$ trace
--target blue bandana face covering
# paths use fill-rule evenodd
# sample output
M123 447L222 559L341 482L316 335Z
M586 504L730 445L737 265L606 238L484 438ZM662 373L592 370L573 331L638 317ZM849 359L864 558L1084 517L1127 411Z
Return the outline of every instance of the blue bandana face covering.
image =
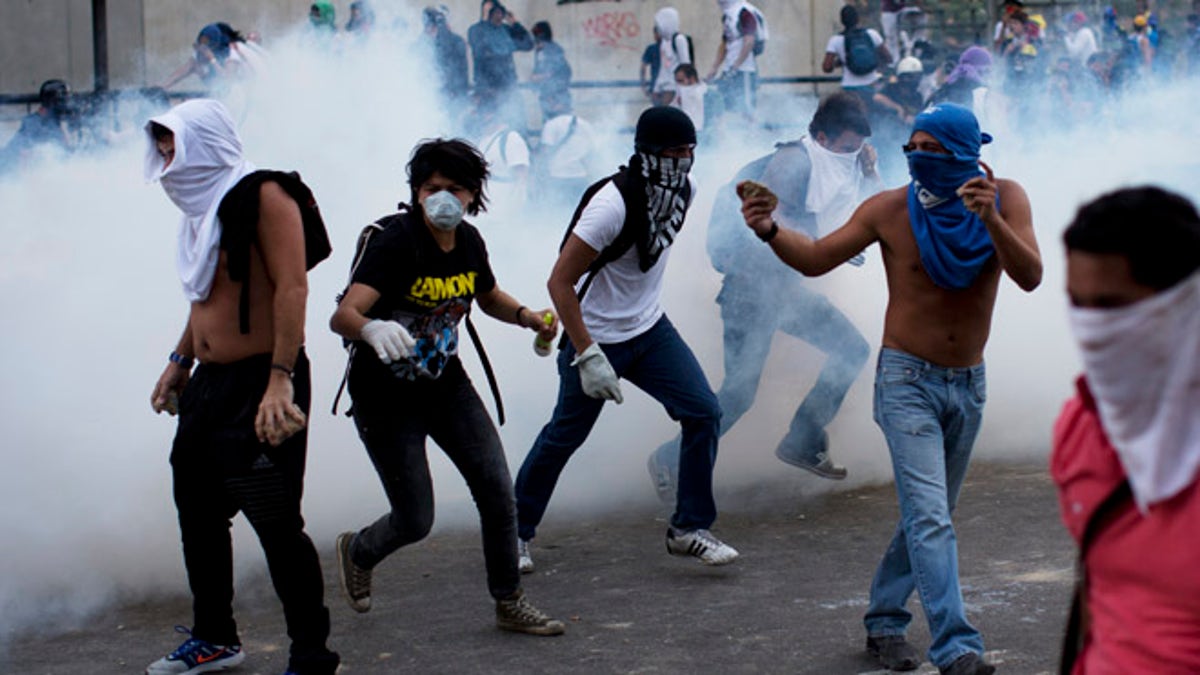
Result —
M985 224L969 210L955 192L966 182L983 174L978 164L980 146L992 139L989 135L980 133L974 116L968 109L952 104L942 104L919 114L912 131L923 131L935 137L951 154L916 151L906 153L912 182L909 187L907 203L911 226L925 271L938 286L953 290L965 289L973 283L984 265L995 252Z
M961 160L949 155L918 151L906 153L910 174L919 187L940 200L954 199L958 188L968 181L983 174L977 162L973 160Z

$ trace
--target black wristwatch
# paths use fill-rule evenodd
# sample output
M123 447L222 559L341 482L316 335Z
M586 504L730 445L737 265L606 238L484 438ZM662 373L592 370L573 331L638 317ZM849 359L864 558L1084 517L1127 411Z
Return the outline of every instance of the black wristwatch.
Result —
M762 242L769 242L778 234L779 230L778 224L772 220L770 229L765 233L756 233L756 235Z

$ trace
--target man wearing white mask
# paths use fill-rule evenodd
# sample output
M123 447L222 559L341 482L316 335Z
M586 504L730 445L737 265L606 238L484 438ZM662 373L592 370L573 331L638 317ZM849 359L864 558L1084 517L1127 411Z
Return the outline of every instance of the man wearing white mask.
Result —
M682 429L682 445L676 507L666 534L666 546L671 555L692 556L708 566L732 563L739 554L708 531L717 516L711 485L717 450L720 407L699 364L664 312L660 299L667 258L696 192L690 173L697 133L688 116L679 109L659 106L644 111L636 124L634 152L625 168L589 187L582 197L547 284L569 339L560 344L557 362L560 384L556 407L523 462L516 481L522 572L534 571L529 546L544 515L560 475L573 453L585 442L606 401L623 402L620 379L628 380L658 401Z
M818 293L756 240L742 222L735 186L743 180L759 181L780 197L777 219L783 227L801 230L816 238L845 223L860 202L883 187L875 168L874 150L864 141L871 133L866 110L859 96L839 91L821 101L809 124L809 134L794 142L778 144L776 151L747 165L719 192L708 231L708 250L715 268L725 276L717 299L724 325L725 378L717 395L722 409L721 434L729 430L752 406L776 330L797 337L828 354L816 383L803 400L775 454L782 461L825 478L843 479L848 471L831 460L825 431L870 355L870 346L852 322L823 295ZM647 464L661 498L672 493L678 469L678 438L660 447Z
M276 591L283 605L291 645L288 671L302 675L331 675L338 667L339 657L325 646L330 629L318 554L304 530L300 507L306 455L306 418L310 397L309 365L303 349L307 270L329 254L328 240L311 194L295 174L257 170L243 158L241 141L223 104L199 98L182 104L147 123L147 179L158 181L183 214L177 252L178 273L191 306L187 325L150 397L153 410L180 416L171 459L185 564L193 597L194 624L187 641L146 669L149 675L191 673L232 667L245 660L232 610L233 578L230 520L239 511L245 514L262 544Z
M1077 381L1077 394L1066 404L1055 425L1051 472L1058 487L1062 520L1079 547L1084 583L1078 584L1070 632L1064 644L1064 671L1079 675L1094 673L1200 673L1200 545L1195 535L1200 529L1200 215L1187 199L1152 186L1115 190L1083 206L1064 234L1071 325L1082 354L1083 374Z
M489 316L537 332L544 341L555 338L558 323L552 310L531 311L497 286L480 232L462 217L484 211L488 165L478 150L464 141L436 139L417 146L408 165L411 206L381 220L382 231L370 239L329 325L337 333L355 343L348 376L355 425L385 489L392 510L361 530L339 534L336 546L341 587L351 607L360 613L370 610L372 569L393 552L426 537L432 527L434 511L433 488L425 453L427 437L443 449L464 477L479 510L489 591L496 603L496 622L500 629L539 635L560 635L565 626L531 606L520 586L513 485L499 436L458 357L458 326L474 302Z

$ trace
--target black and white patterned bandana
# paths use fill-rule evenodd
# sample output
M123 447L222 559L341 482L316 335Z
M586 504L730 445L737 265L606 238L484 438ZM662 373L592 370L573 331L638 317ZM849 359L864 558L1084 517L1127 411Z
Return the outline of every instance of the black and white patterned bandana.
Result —
M651 259L656 260L666 248L670 246L682 226L688 203L688 175L693 162L692 158L668 158L644 152L637 152L641 166L641 174L645 181L649 227L644 249Z

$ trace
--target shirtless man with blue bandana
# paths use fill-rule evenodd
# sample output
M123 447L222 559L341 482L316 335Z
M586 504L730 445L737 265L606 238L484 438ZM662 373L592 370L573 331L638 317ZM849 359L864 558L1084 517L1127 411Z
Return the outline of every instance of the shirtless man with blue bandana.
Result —
M984 661L982 636L966 619L958 577L957 545L951 517L980 425L986 393L983 355L1002 271L1027 293L1039 285L1043 272L1026 193L1016 181L995 178L987 165L979 161L980 145L991 141L968 108L944 103L918 115L905 151L913 181L908 186L880 193L864 202L845 225L818 240L775 224L770 194L744 199L742 212L747 224L784 262L808 276L822 275L878 241L886 271L889 295L875 385L874 418L886 437L892 459L901 515L899 524L872 581L866 617L867 649L885 668L915 670L922 659L904 637L912 616L905 606L914 589L919 593L932 638L927 657L945 675L988 675L995 669Z

